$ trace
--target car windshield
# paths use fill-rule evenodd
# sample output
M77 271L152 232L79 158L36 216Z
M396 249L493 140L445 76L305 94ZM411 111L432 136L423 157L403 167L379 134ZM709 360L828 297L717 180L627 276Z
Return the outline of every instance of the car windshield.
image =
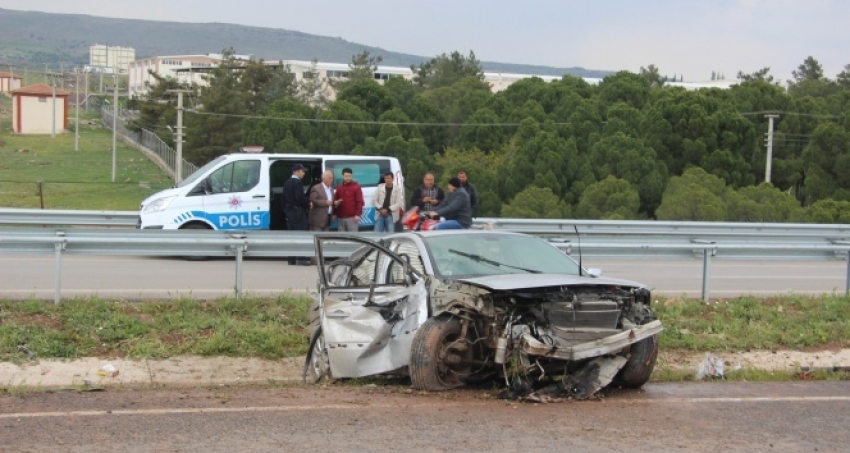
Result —
M579 265L563 252L545 241L535 237L519 235L492 233L473 233L471 234L453 234L428 236L422 237L429 250L434 267L438 275L466 278L493 275L539 273L579 275Z

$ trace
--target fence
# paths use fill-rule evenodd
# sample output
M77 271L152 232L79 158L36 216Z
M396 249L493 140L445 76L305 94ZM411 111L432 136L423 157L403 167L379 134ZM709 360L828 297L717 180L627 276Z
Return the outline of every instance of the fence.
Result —
M169 146L154 133L146 129L141 129L137 132L131 130L125 127L124 122L128 119L132 119L131 115L123 110L119 110L118 121L116 121L116 132L122 139L146 154L156 164L173 179L175 178L176 158L176 151ZM111 128L113 123L113 110L107 107L101 107L101 117L108 128ZM187 176L196 171L198 167L191 163L184 160L182 162L182 175Z
M708 299L711 264L713 259L800 260L847 260L850 249L850 225L722 223L695 222L608 221L508 219L475 219L480 226L531 234L545 238L572 256L581 253L584 257L626 259L702 259L702 299ZM113 255L234 257L236 262L236 292L241 293L241 269L243 256L268 257L313 256L313 233L282 231L146 230L129 229L137 220L137 213L122 211L55 211L0 209L0 233L0 253L56 253L56 300L59 300L61 253ZM104 229L48 228L47 225L75 225L117 227ZM327 256L344 256L353 250L331 247ZM845 292L850 292L850 260L848 260ZM13 228L8 225L41 225L45 228ZM360 233L369 236L375 233Z

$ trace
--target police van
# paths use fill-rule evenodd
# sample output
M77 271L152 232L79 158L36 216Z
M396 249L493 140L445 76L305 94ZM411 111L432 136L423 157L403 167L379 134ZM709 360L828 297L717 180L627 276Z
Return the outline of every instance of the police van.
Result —
M281 200L283 184L292 176L292 166L299 163L305 167L305 175L302 181L307 192L315 184L321 183L321 176L326 169L333 172L335 185L341 184L343 168L351 168L354 178L362 187L364 203L360 224L361 229L369 229L374 226L375 212L372 202L378 184L383 182L383 174L392 172L395 186L403 186L403 178L399 161L393 157L303 154L267 154L254 147L244 147L241 153L223 155L208 163L172 188L154 194L141 203L138 228L149 229L280 230L286 229Z

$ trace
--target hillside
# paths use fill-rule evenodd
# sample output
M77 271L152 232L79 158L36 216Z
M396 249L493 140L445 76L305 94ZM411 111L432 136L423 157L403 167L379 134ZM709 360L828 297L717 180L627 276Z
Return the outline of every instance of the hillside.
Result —
M314 58L329 62L349 62L352 56L366 49L372 54L383 56L383 64L393 66L407 66L419 63L434 56L417 56L351 42L342 39L315 35L288 30L256 27L219 23L188 23L106 18L93 16L19 11L0 8L0 61L22 65L66 64L77 65L88 63L89 46L97 43L135 48L137 58L164 55L199 54L216 53L231 47L239 54L250 54L268 60L288 59L295 60L310 60ZM602 77L611 71L589 70L580 67L566 68L491 62L482 62L484 70L543 75L558 75L569 74L584 77ZM444 49L447 53L456 49Z

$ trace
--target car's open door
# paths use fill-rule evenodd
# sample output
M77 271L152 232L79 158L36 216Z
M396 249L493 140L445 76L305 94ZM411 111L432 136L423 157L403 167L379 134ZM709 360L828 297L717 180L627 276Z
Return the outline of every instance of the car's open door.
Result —
M319 302L322 332L326 346L332 375L336 378L365 376L395 371L408 365L412 340L416 330L427 318L427 295L424 276L410 265L408 259L398 255L379 242L356 236L334 235L316 235L315 242L319 263L324 263L325 251L330 244L358 247L357 251L345 258L335 260L320 268Z

